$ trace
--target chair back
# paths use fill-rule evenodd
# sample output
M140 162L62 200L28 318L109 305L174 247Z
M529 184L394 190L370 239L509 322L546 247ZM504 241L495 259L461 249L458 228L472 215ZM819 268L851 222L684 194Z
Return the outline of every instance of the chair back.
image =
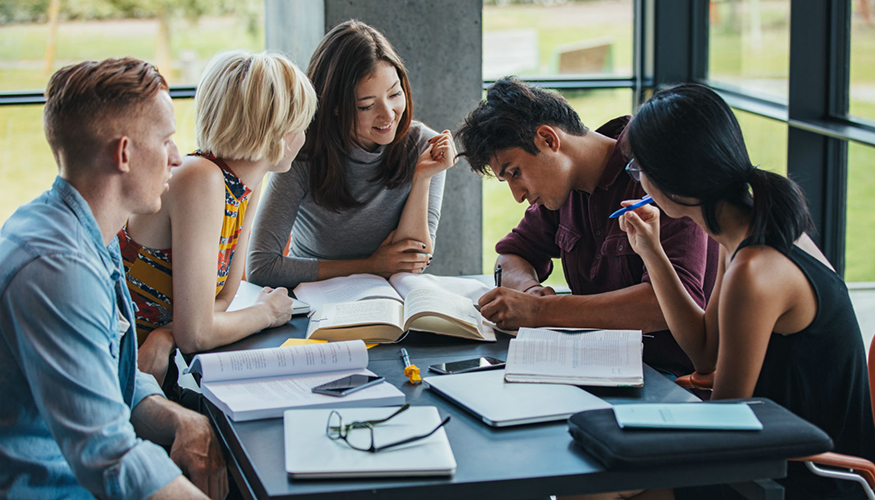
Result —
M875 335L869 345L868 358L868 372L869 378L870 398L873 414L873 418L875 418Z

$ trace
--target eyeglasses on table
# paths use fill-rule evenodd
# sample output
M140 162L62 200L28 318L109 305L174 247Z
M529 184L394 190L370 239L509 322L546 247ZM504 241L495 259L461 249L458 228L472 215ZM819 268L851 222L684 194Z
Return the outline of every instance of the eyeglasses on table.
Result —
M425 434L410 437L394 442L379 446L375 446L374 435L374 427L380 424L386 423L409 408L410 404L406 404L387 417L382 419L362 421L355 421L345 424L342 417L338 411L332 410L329 415L326 425L326 434L329 439L334 440L342 440L351 448L360 451L374 453L398 446L415 442L426 438L430 436L451 420L449 415L442 422L429 432ZM349 433L355 429L368 429L370 436L370 446L366 448L352 444L348 439Z

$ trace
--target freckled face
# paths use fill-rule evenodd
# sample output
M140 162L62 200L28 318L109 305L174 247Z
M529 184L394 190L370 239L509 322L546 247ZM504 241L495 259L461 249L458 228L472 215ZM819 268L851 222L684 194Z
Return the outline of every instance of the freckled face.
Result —
M166 90L157 93L152 102L142 114L141 120L148 120L131 133L131 158L132 212L143 214L156 213L161 207L161 197L169 188L169 182L171 175L171 168L181 165L182 159L172 136L176 131L176 126L172 101Z
M354 132L355 138L362 147L370 151L374 150L380 145L389 145L395 138L399 124L406 107L406 100L397 70L389 63L382 61L377 64L373 72L359 83L355 88L356 110L356 124Z
M533 155L522 149L517 147L501 151L495 154L490 164L493 172L499 180L506 181L513 194L515 200L519 203L526 201L531 205L538 204L550 210L558 210L567 200L572 188L569 172L558 164L555 158L547 152L543 151L537 155Z

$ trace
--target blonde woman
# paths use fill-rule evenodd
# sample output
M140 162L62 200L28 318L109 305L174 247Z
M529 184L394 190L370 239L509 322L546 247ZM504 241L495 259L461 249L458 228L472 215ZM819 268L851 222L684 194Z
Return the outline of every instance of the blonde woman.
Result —
M197 151L187 156L181 166L173 169L168 191L163 194L161 210L154 215L133 215L119 234L128 287L137 306L137 329L140 348L138 364L141 370L155 375L171 399L178 392L175 363L169 362L176 346L185 353L203 351L234 342L264 328L277 326L289 321L293 304L285 288L263 288L254 306L234 312L226 311L236 292L243 275L251 224L263 179L268 172L286 172L304 141L304 132L316 111L316 95L306 76L283 55L267 53L250 54L236 51L218 54L210 61L199 83L195 100Z

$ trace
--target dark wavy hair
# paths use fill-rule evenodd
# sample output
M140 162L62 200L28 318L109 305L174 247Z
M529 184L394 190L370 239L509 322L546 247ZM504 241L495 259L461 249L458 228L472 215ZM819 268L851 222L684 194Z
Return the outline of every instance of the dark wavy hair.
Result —
M740 208L750 214L749 238L757 245L768 244L787 253L803 233L814 228L801 188L792 180L753 166L748 155L741 130L734 114L727 104L710 88L695 84L684 84L659 91L643 105L627 128L628 139L633 155L650 182L665 193L700 199L703 216L708 229L712 234L721 234L716 212L719 203L725 202Z
M357 85L371 74L380 62L387 62L396 69L406 101L406 108L400 120L394 140L386 148L383 160L371 182L384 184L387 188L396 188L413 178L413 167L408 161L410 146L406 140L413 114L413 103L409 81L403 62L383 34L362 22L351 20L336 26L321 40L310 61L307 74L315 89L319 102L317 113L306 133L306 141L299 154L299 158L310 163L309 180L310 193L317 204L335 211L348 210L362 205L349 191L344 167L348 153L355 146L356 108L355 90Z
M511 76L498 80L488 89L486 98L467 116L464 123L456 133L463 148L458 156L466 158L473 170L483 175L488 175L488 163L497 152L517 147L533 155L540 153L534 142L537 128L542 125L555 126L572 135L583 136L588 130L581 121L578 115L565 99L559 94L526 84L520 81L515 77Z

